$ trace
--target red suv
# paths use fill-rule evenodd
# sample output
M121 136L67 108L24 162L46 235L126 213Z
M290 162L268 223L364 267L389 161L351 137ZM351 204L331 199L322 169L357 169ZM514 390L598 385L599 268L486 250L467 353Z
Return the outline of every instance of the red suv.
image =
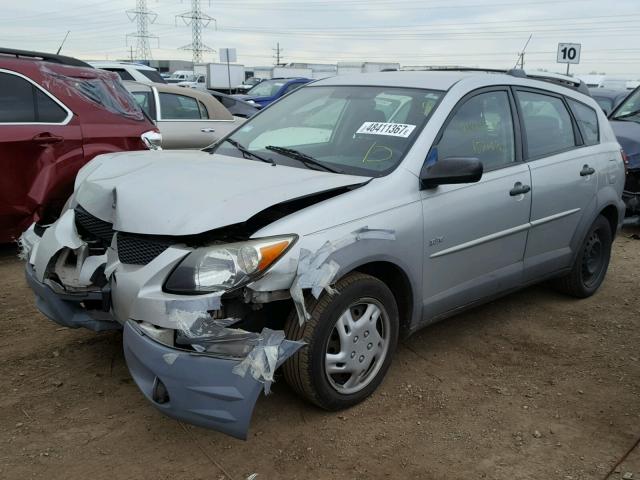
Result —
M76 174L81 167L97 155L111 152L157 148L161 139L156 128L122 85L116 74L96 69L79 60L68 57L0 48L0 172L0 243L12 242L33 222L48 223L55 218L71 193Z

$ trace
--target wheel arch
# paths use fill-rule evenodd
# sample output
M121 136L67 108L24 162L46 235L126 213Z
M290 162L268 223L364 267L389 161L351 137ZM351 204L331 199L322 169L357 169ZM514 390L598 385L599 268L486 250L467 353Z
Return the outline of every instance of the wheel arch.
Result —
M398 307L401 332L408 332L415 316L415 300L416 296L414 290L413 284L407 271L397 263L386 259L376 259L362 262L360 264L348 266L350 268L341 270L339 277L341 278L354 271L370 275L382 281L391 291L394 296Z
M609 204L602 209L599 214L606 218L611 228L612 238L615 238L618 229L619 219L619 214L618 209L614 204Z

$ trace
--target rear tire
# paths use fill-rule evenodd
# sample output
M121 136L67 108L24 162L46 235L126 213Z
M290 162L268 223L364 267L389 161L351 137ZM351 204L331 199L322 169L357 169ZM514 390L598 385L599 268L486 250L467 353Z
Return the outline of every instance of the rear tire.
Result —
M556 288L564 293L579 298L585 298L594 294L603 282L609 265L612 241L613 237L610 224L601 214L596 219L588 231L583 241L570 272L556 281Z
M374 392L386 374L398 341L399 315L394 296L386 284L374 277L354 271L337 282L334 288L339 292L336 296L325 293L317 301L312 297L307 299L306 307L311 317L301 327L294 309L286 322L285 330L287 339L304 341L308 344L285 362L283 368L286 381L299 395L322 408L334 411L350 407L362 401Z

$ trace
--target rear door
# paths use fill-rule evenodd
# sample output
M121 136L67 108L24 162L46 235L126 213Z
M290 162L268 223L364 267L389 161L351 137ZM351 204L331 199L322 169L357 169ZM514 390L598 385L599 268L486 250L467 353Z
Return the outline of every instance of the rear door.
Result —
M482 160L484 171L481 180L475 184L445 185L423 191L424 239L424 253L423 310L425 319L432 320L466 305L516 287L522 283L522 274L532 194L529 167L521 160L520 138L513 97L508 88L497 87L473 93L463 99L454 110L437 139L427 158L427 162L443 160L452 157L472 157Z
M215 118L215 112L211 111L198 99L190 96L166 92L158 92L159 100L159 111L157 117L157 124L163 136L163 148L172 149L184 148L189 149L203 148L213 143L231 131L236 125L233 119L229 120L220 120Z
M595 205L598 178L597 171L599 162L594 155L594 147L585 144L566 102L562 96L543 91L517 88L515 93L522 123L523 139L526 157L531 170L532 184L534 191L531 212L531 224L525 258L526 279L531 281L567 267L571 264L573 256L571 243L580 221Z
M54 210L61 207L65 200L76 172L84 162L81 130L77 120L69 109L52 95L26 77L8 70L0 70L0 168L2 172L0 176L0 241L10 241L12 237L19 235L32 221L37 220L48 214L47 208Z

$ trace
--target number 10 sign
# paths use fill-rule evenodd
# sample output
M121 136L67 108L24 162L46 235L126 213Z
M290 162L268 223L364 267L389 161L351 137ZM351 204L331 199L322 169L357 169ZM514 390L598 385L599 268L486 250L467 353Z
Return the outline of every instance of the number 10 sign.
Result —
M579 64L580 60L581 44L569 43L559 43L557 53L557 62L560 63L575 64Z

